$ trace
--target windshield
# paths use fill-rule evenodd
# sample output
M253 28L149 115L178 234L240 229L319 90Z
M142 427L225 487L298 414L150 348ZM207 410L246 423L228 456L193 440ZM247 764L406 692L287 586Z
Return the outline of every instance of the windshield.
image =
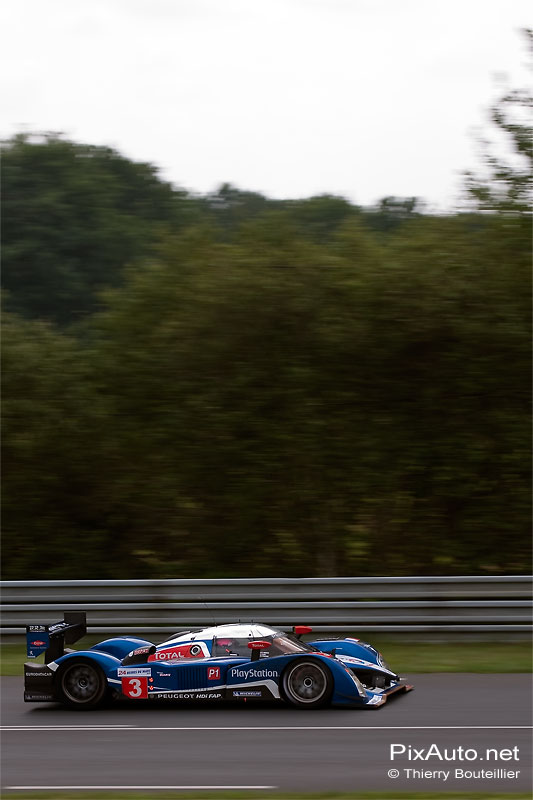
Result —
M270 655L291 654L291 653L310 652L315 650L315 648L305 642L304 642L289 634L280 634L273 637L273 645L270 651Z
M280 633L272 636L268 636L260 637L261 641L270 642L270 648L261 651L261 657L272 657L287 654L311 652L316 649L310 645L300 640L289 634ZM230 637L215 637L213 643L213 655L218 656L236 655L247 658L251 658L251 651L248 647L249 642L254 640L252 638Z

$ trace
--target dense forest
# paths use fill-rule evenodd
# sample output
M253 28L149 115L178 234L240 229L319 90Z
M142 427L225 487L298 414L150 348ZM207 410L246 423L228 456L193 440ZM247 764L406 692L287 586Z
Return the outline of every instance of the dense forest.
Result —
M152 165L133 162L112 149L71 142L59 135L13 137L3 146L3 576L7 579L524 573L530 566L530 246L531 138L513 114L530 101L513 91L494 108L493 120L516 150L511 165L488 155L483 176L467 175L464 207L450 214L430 214L416 198L385 198L371 209L328 194L301 200L276 200L226 184L202 197L166 184Z

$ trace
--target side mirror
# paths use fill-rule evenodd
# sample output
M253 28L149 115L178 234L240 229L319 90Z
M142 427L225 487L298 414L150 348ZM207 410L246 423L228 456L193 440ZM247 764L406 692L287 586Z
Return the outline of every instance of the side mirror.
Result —
M261 651L270 648L271 642L258 640L248 642L248 648L252 650L251 661L255 661L259 659Z
M311 633L312 632L312 628L308 626L294 626L293 628L293 632L297 638L300 638L302 635Z

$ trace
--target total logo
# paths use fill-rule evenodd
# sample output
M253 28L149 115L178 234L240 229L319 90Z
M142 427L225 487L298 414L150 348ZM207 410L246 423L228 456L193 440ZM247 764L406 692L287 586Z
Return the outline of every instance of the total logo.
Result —
M148 657L148 662L157 661L170 661L182 659L194 659L206 657L209 653L204 650L203 644L195 643L193 644L188 644L178 645L173 647L160 650Z
M246 678L279 678L279 672L271 669L253 669L245 670L237 668L232 668L231 673L231 677Z
M188 657L188 656L174 650L166 650L157 652L149 657L147 661L168 661L173 660L184 659Z
M36 640L30 643L32 644L30 645L38 647L43 646L47 643L41 640Z

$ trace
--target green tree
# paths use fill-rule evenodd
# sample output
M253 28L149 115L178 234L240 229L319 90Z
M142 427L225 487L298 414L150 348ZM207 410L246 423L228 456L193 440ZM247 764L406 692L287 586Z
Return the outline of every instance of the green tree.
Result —
M288 201L284 201L279 205L289 213L294 224L298 229L301 237L320 243L331 241L337 231L349 218L356 217L359 211L357 207L350 204L345 198L327 194L323 194L305 199Z
M531 125L531 110L533 106L533 97L529 88L507 90L491 108L490 117L498 135L506 144L508 151L507 158L498 154L498 146L485 141L483 143L484 174L478 175L471 172L466 173L466 190L475 206L483 210L531 214L531 206L533 199L533 129ZM528 29L524 31L527 42L531 67L533 56L533 31Z
M2 284L7 293L7 308L30 318L41 318L62 324L78 320L98 308L98 293L103 287L120 283L123 266L148 256L163 229L175 229L192 221L196 212L194 204L185 193L176 191L158 177L156 170L152 165L132 162L110 148L78 144L51 134L43 137L17 136L5 143L3 149L3 261Z
M423 204L419 198L415 197L401 197L389 196L381 199L377 207L372 209L366 209L364 213L364 222L371 229L383 234L388 234L395 231L407 222L411 221L421 214L423 209Z
M108 420L102 400L94 389L87 359L76 340L58 332L42 321L28 321L4 312L2 323L3 401L2 413L3 497L3 575L6 579L24 577L79 577L93 574L112 575L106 554L112 539L112 526L103 526L104 517L109 523L109 487L114 479L108 468Z
M499 220L463 218L416 221L383 251L360 225L346 224L332 250L295 238L293 230L262 217L251 224L240 246L209 243L202 231L169 243L151 269L133 273L125 288L108 297L108 312L95 318L97 364L103 392L112 400L118 463L123 462L123 501L132 571L146 561L157 574L311 574L499 571L525 569L529 544L527 410L528 305L523 296L527 284L525 238ZM500 542L512 533L514 546L502 555Z
M7 314L4 323L5 414L4 560L7 577L23 577L37 568L50 577L154 577L252 575L298 575L520 572L529 564L529 357L530 343L528 222L523 216L463 215L451 218L418 217L379 246L358 218L345 223L326 247L297 236L289 214L274 211L246 224L238 244L221 243L204 225L161 242L152 262L127 270L124 286L106 292L105 309L87 320L80 340Z
M241 226L265 211L274 204L264 196L258 193L241 190L228 183L223 183L217 191L204 197L200 202L205 216L205 220L218 227L222 233L225 240L234 240Z

